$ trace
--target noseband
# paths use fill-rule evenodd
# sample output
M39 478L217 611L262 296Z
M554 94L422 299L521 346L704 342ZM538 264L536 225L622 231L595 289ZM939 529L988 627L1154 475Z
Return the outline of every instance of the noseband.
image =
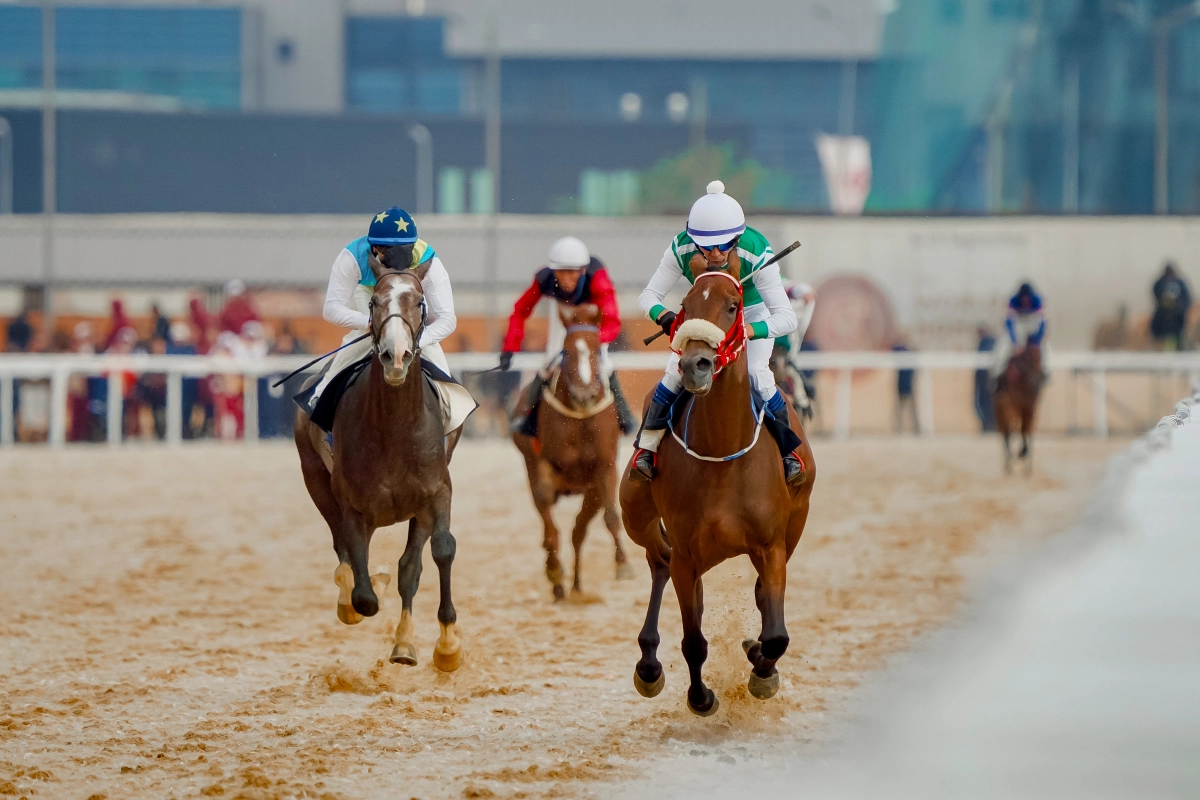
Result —
M426 327L427 315L427 306L424 296L424 291L419 278L414 273L391 270L380 275L379 279L393 275L408 278L414 281L421 294L420 306L421 312L421 320L418 328L414 330L412 326L402 313L389 314L382 319L377 330L372 315L370 323L370 332L375 353L381 355L380 338L387 323L393 319L399 319L408 329L413 342L414 353L419 352L420 348L420 337ZM373 310L375 301L373 294L370 303Z

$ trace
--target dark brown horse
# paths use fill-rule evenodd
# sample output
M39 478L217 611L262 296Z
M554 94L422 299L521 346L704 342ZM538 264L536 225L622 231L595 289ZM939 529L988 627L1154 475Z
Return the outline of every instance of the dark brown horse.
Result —
M1017 457L1025 461L1025 475L1032 474L1032 436L1039 395L1043 380L1043 372L1040 346L1029 345L1012 357L999 377L993 399L997 428L1004 443L1004 465L1006 474L1012 472L1012 454L1009 434L1019 429L1022 439L1022 447Z
M642 653L634 672L634 685L643 696L654 697L666 682L656 653L659 643L658 618L664 588L669 576L674 585L683 620L682 650L689 667L691 682L687 695L688 708L702 717L715 713L719 703L714 693L704 685L701 673L709 646L702 632L703 595L702 574L729 558L747 554L759 575L753 594L763 622L758 637L742 643L753 669L747 685L753 696L764 700L778 692L779 680L776 664L789 644L784 617L786 566L803 532L815 477L815 462L806 441L799 452L807 474L806 482L790 488L785 482L778 448L772 437L760 435L762 426L754 411L745 352L726 349L728 343L742 341L742 287L726 273L701 274L682 303L686 321L676 334L683 386L690 394L659 449L658 476L650 482L632 481L628 467L621 482L620 497L625 527L632 540L645 548L652 575L652 590L645 624L638 638ZM800 422L789 405L792 428L802 434Z
M446 440L438 395L421 374L418 342L426 319L421 270L387 271L372 258L377 281L370 305L370 331L374 347L368 368L344 391L333 426L332 468L327 468L320 454L324 434L302 413L297 414L294 433L304 479L313 501L330 527L339 564L333 577L339 589L338 618L350 625L378 612L379 601L368 570L368 548L375 529L408 520L408 544L399 562L398 587L402 600L402 613L390 659L393 663L416 665L412 603L420 579L423 546L429 540L440 580L440 603L437 615L442 630L433 653L434 665L449 672L459 668L462 658L451 591L451 568L457 545L450 531L451 487L448 464L457 433Z
M613 396L601 374L599 330L600 312L596 305L558 307L567 331L559 367L537 408L537 439L515 431L512 438L524 457L534 503L542 519L544 530L543 545L547 552L546 569L556 601L564 598L563 571L559 556L559 532L550 514L557 500L564 495L583 493L583 502L571 534L575 558L572 593L582 596L581 553L590 520L603 508L605 522L614 539L617 578L633 577L620 541L620 521L616 507L616 465L619 435L618 419Z

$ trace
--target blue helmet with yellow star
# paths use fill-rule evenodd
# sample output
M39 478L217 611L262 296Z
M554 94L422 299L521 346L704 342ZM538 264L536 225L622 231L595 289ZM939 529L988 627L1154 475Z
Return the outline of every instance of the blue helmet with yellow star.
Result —
M417 225L409 213L398 207L393 206L388 210L374 216L371 222L367 238L370 245L387 246L410 244L417 242Z

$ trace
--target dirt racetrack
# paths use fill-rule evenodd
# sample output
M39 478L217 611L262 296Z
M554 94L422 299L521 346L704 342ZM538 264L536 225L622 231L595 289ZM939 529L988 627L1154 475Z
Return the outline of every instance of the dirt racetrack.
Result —
M820 473L807 531L790 565L787 604L791 648L780 663L784 688L767 703L749 698L740 640L756 630L749 561L730 562L706 577L707 680L722 701L717 716L700 720L686 711L678 609L668 589L662 627L667 689L652 701L637 696L631 678L650 579L640 550L626 541L637 578L615 581L610 537L597 520L585 548L585 581L598 603L552 605L542 566L541 535L518 454L507 441L464 441L455 459L454 531L459 543L453 582L467 661L455 675L440 675L429 662L436 633L436 573L429 555L415 609L420 665L411 669L386 663L400 610L393 580L378 616L348 628L335 619L334 558L327 529L304 492L294 451L287 445L6 451L0 459L0 798L320 798L571 797L605 795L651 760L696 745L738 757L769 736L821 740L825 717L868 672L952 613L963 592L964 575L995 542L1027 542L1062 528L1081 507L1118 442L1042 440L1034 477L1002 479L996 440L879 440L815 444ZM377 533L371 563L395 568L401 549L400 529Z

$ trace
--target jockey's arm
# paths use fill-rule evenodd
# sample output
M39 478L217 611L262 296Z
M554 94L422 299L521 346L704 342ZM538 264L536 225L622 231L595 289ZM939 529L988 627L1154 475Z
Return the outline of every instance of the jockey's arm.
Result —
M674 287L683 274L678 264L672 247L668 246L658 267L644 291L640 294L638 302L641 310L652 321L657 323L659 317L668 310L661 304L666 296Z
M1016 314L1014 310L1010 308L1006 314L1005 325L1005 329L1010 341L1013 345L1017 345L1016 320Z
M447 270L438 257L434 255L431 265L422 282L429 320L420 339L419 346L426 346L439 343L451 334L456 328L457 322L451 284Z
M323 308L323 319L336 325L354 330L366 330L369 325L369 318L354 306L354 293L360 281L360 271L356 259L347 249L343 249L333 264L325 302Z
M1043 310L1039 309L1032 315L1037 321L1037 327L1031 332L1027 338L1027 343L1036 346L1040 346L1046 330L1046 321Z
M599 269L591 276L590 293L590 300L600 308L601 318L599 337L602 344L610 344L618 337L621 327L619 306L617 300L615 289L605 269Z
M514 305L513 311L510 317L507 331L502 348L502 352L517 352L521 350L525 332L525 322L531 316L542 296L540 287L535 277L532 284L518 299Z
M754 273L752 279L771 315L766 320L750 323L751 339L775 338L795 332L797 325L797 318L782 282L778 265L774 264L763 268Z

